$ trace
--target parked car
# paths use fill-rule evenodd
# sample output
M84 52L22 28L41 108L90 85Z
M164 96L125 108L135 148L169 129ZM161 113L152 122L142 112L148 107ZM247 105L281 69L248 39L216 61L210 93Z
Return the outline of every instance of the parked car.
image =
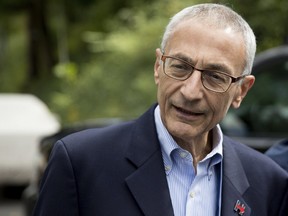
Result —
M256 78L256 82L244 100L241 106L238 110L230 110L226 118L223 120L222 125L225 133L262 152L266 151L271 145L280 140L288 137L288 45L278 46L258 54L255 59L253 67L252 73Z
M0 96L0 186L18 186L27 185L36 178L35 174L40 162L42 164L42 157L39 151L39 141L44 137L55 133L60 129L60 125L57 119L49 110L45 104L38 98L29 94L23 94L1 93Z

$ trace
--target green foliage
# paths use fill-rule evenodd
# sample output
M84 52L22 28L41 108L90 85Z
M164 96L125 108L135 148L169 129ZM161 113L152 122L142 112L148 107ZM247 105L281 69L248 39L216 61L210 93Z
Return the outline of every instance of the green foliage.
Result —
M155 49L160 46L161 36L170 17L176 12L189 5L204 2L199 0L147 0L127 1L107 0L103 1L89 0L56 0L46 1L47 22L52 40L51 46L57 59L51 74L39 80L28 80L27 45L27 7L29 0L3 0L0 4L0 11L5 11L5 14L0 15L0 91L21 92L24 86L30 86L29 90L43 99L53 111L60 115L63 123L67 123L99 117L134 117L141 113L156 100L156 87L153 79L155 55ZM284 37L288 35L288 0L280 0L222 0L209 2L223 3L231 6L237 11L250 23L256 34L258 42L258 51L282 44Z
M8 20L0 26L0 92L16 92L24 86L27 76L26 69L27 71L27 61L26 56L27 50L26 43L25 43L27 39L24 34L21 33L24 29L25 20L23 14L19 14L19 15L13 18Z
M109 33L93 32L84 32L83 37L91 52L90 60L82 65L76 85L72 85L66 90L70 93L65 94L71 99L63 101L71 101L66 105L74 108L70 113L66 111L65 121L74 121L75 117L81 119L100 117L131 117L136 116L143 112L146 108L156 101L156 89L153 74L154 72L155 50L160 44L161 38L164 28L168 21L169 16L182 7L185 1L181 3L174 1L166 1L165 3L157 2L147 5L136 6L132 8L125 8L118 13L114 19L108 21ZM69 109L68 107L62 106L63 111Z

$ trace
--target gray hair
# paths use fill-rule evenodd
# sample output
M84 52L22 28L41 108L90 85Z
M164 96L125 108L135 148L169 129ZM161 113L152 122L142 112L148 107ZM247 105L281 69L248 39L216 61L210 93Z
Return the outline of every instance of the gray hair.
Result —
M162 52L164 53L165 48L170 37L173 33L175 27L183 21L191 19L196 20L203 22L207 22L213 25L217 28L225 28L230 27L235 32L239 32L242 34L244 42L245 50L244 68L243 74L250 74L252 69L254 59L256 50L256 40L253 31L247 22L238 14L230 8L226 6L218 4L213 4L208 3L204 4L200 4L193 6L185 8L172 17L166 28L162 38L161 47Z

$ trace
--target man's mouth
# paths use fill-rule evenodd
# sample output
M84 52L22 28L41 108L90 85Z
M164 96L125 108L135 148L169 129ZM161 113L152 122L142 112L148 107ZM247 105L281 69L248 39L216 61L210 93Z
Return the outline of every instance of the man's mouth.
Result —
M174 106L175 109L179 112L185 115L195 116L199 116L204 114L201 112L200 112L196 111L198 112L190 111L180 107Z

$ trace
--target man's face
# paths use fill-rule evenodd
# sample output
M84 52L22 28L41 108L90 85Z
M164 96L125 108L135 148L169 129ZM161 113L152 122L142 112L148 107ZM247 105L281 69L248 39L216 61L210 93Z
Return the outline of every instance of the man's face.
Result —
M162 53L158 48L156 51L156 60L154 70L154 76L156 84L158 88L157 96L163 123L174 138L186 141L199 137L206 136L211 129L223 119L231 105L235 108L239 107L242 100L254 82L254 78L252 75L245 77L241 84L237 83L232 83L229 89L223 93L217 93L207 89L202 85L201 78L201 72L195 70L187 80L181 81L176 80L165 75L163 69L163 63L161 60ZM165 48L165 55L180 57L187 61L187 60L197 68L202 69L208 69L217 68L235 77L242 75L244 64L245 53L243 40L241 35L234 32L229 29L215 29L200 22L188 22L186 21L176 27Z

